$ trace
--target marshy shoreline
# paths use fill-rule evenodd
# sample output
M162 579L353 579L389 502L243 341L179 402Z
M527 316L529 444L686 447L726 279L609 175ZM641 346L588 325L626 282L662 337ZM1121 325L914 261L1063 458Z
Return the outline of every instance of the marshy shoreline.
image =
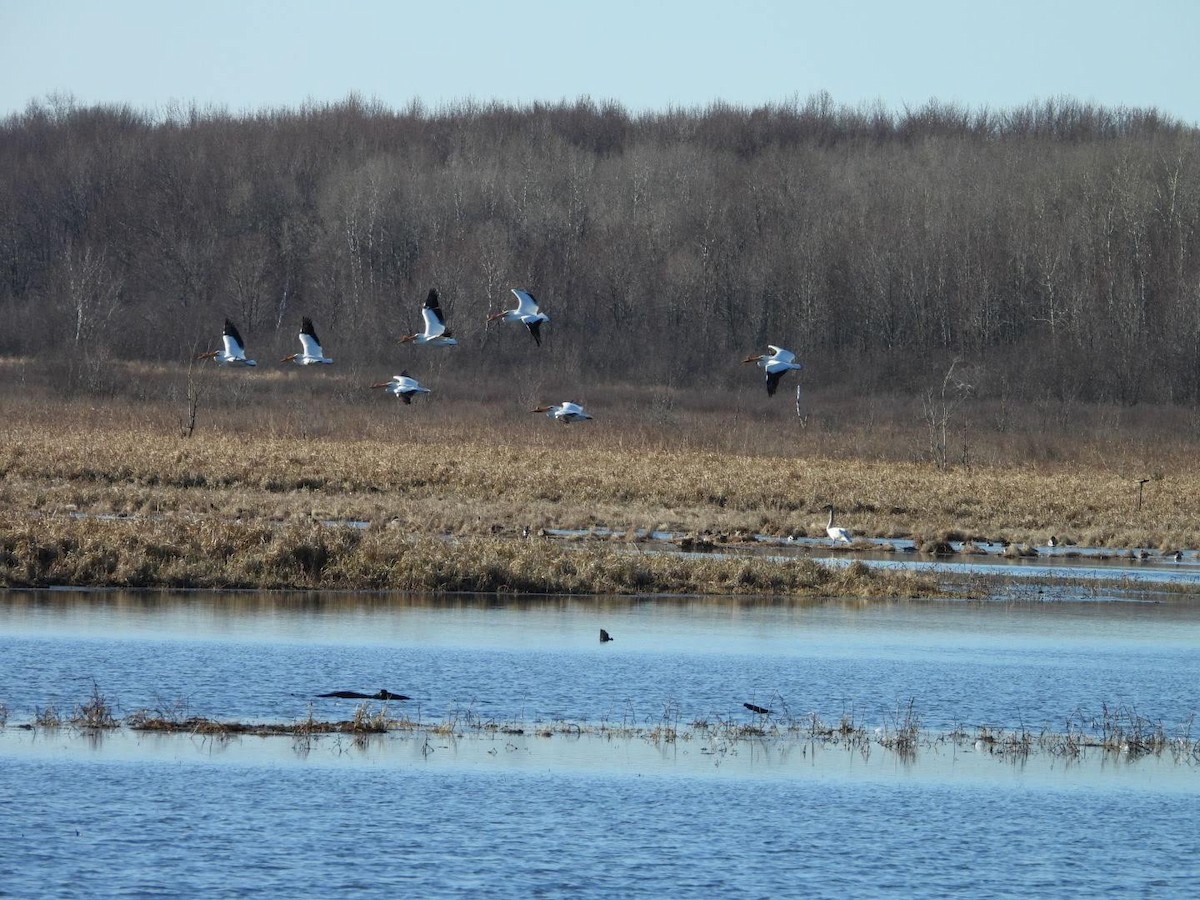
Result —
M1153 758L1200 771L1200 737L1194 734L1191 719L1172 730L1126 706L1101 704L1099 715L1089 717L1078 711L1063 718L1063 728L1003 727L959 724L947 731L924 729L916 702L900 703L883 724L873 727L846 712L833 724L814 712L798 715L786 710L755 709L747 717L685 718L674 703L668 703L660 719L601 722L494 720L467 709L456 710L439 720L423 719L418 704L361 701L355 704L348 718L319 717L310 701L307 716L292 721L223 719L193 714L182 701L168 708L138 709L122 716L96 685L90 697L61 713L53 704L38 708L28 722L10 722L7 708L0 704L0 740L5 732L101 741L107 735L161 735L227 742L248 738L290 738L299 752L307 752L321 738L350 738L361 750L372 740L389 737L425 741L425 755L435 751L429 741L586 739L606 742L634 741L659 747L689 746L704 754L723 756L753 745L838 750L868 758L872 752L887 752L902 762L915 762L919 754L944 749L981 753L1013 764L1040 757L1076 763ZM399 711L417 704L415 713Z
M168 402L115 399L84 404L45 394L19 397L0 434L0 587L58 587L475 592L502 594L920 597L984 595L986 578L949 586L932 575L848 562L871 543L904 542L934 559L951 544L1042 547L1053 534L1064 556L1075 546L1163 556L1200 547L1200 527L1189 499L1200 495L1191 441L1152 433L1067 438L1053 451L1007 459L1011 434L976 439L974 465L942 465L901 449L919 445L919 428L894 421L885 429L854 422L793 425L793 434L716 408L654 422L615 412L581 428L563 428L474 404L464 415L442 403L397 412L348 395L344 377L332 375L304 386L309 402L327 404L337 415L307 419L277 399L256 410L238 382L222 378L212 383L215 421L187 433L178 429L179 408ZM756 542L824 541L826 502L859 541L836 564L755 554ZM1122 465L1112 464L1114 442L1122 448ZM671 541L646 540L667 531Z

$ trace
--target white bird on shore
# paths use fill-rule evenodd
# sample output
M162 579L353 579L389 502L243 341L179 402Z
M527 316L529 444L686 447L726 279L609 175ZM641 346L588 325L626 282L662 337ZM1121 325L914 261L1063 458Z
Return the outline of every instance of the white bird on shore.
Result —
M835 541L847 543L851 543L852 539L851 533L848 529L834 525L835 508L831 503L822 508L829 510L829 516L826 531L828 536Z
M768 349L772 351L772 355L764 354L745 358L742 363L749 363L753 362L764 369L766 373L766 388L769 396L774 396L780 379L789 370L803 370L803 365L795 361L795 354L778 346L768 345Z
M237 329L230 319L226 318L224 323L223 338L224 349L211 351L198 355L195 359L214 359L220 366L249 367L257 366L255 360L246 358L243 341Z
M424 321L424 331L407 335L401 338L402 343L414 343L419 345L440 346L452 346L458 343L446 327L444 315L439 304L439 291L434 287L429 293L422 307L422 314Z
M424 393L431 393L430 389L423 386L405 370L393 377L390 381L372 384L371 389L383 388L401 400L407 405L411 404L413 396Z
M488 323L501 319L505 321L520 322L526 326L538 346L541 346L540 329L541 325L549 321L548 316L541 312L538 303L530 293L521 289L512 288L512 293L518 298L518 305L515 309L499 311L488 316Z
M573 422L591 420L592 416L586 413L580 404L568 401L557 405L545 406L540 406L531 411L535 413L545 413L548 417L566 424Z
M332 364L333 360L324 356L319 339L316 334L310 317L303 317L301 330L298 336L302 346L302 352L285 357L282 362L293 362L297 364L306 366L311 365Z

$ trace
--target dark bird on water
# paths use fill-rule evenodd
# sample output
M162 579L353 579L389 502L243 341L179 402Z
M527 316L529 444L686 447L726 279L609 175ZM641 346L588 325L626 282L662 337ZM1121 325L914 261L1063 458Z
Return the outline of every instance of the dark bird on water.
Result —
M387 700L404 701L412 699L405 695L391 692L385 689L382 689L374 694L370 694L354 691L337 691L316 695L320 698L361 699L370 700Z
M600 642L603 643L612 641L613 639L609 633L604 629L600 629Z
M747 702L742 705L751 712L761 715L768 715L772 712L769 709Z

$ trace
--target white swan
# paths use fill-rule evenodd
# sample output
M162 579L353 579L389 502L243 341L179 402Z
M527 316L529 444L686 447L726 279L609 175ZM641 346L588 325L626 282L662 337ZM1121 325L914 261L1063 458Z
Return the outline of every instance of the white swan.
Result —
M826 531L828 536L835 541L847 543L851 543L852 539L851 532L846 528L834 525L835 510L833 504L829 504L822 508L829 510L829 516Z

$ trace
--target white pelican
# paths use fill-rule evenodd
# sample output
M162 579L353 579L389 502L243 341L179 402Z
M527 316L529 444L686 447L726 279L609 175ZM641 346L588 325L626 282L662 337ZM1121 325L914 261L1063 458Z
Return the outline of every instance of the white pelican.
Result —
M833 504L829 504L822 508L829 510L829 517L826 530L827 534L832 540L842 542L849 544L852 540L851 532L845 528L834 525L834 518L835 512Z
M311 319L303 316L302 326L299 336L303 352L285 357L281 362L294 362L299 365L333 364L333 360L324 356L319 339L315 332Z
M384 388L390 393L396 396L406 404L410 404L414 395L425 393L430 393L430 389L424 387L405 370L398 375L393 376L392 380L371 385L372 389Z
M226 318L224 326L223 337L224 349L211 351L199 355L195 359L215 359L219 366L252 367L256 366L256 360L246 358L243 341L237 329L230 319Z
M591 420L592 416L586 413L580 404L573 402L566 401L560 404L548 406L540 406L531 411L535 413L545 413L548 417L566 424L573 422Z
M742 362L747 363L755 362L759 366L765 369L767 394L771 396L775 394L780 378L789 370L803 370L803 365L795 361L795 354L778 346L768 345L768 349L774 352L771 356L765 354L746 358Z
M518 305L515 309L499 311L488 316L488 323L499 319L512 322L520 322L525 324L539 347L541 343L540 332L541 325L549 321L548 316L541 312L538 303L530 293L521 289L513 288L512 293L518 298Z
M424 320L424 332L407 335L401 338L402 343L412 342L420 345L441 346L452 346L457 344L457 340L452 337L452 332L446 328L444 315L439 304L439 294L436 288L430 290L422 307L422 313Z

